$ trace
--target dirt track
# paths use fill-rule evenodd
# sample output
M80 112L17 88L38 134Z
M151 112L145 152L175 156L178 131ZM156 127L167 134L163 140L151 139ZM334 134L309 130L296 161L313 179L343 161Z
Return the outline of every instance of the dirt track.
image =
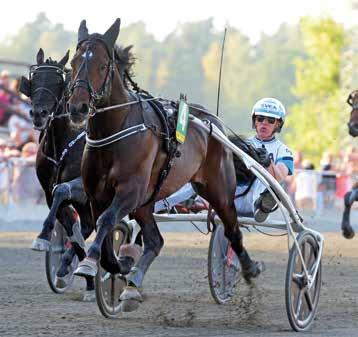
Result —
M154 263L147 275L144 286L145 301L137 312L124 314L118 320L109 320L102 317L95 303L86 304L80 301L83 284L81 280L77 280L74 287L63 295L57 295L51 292L46 280L44 268L44 254L33 252L28 248L35 233L0 233L0 336L181 336L293 336L287 319L284 298L284 286L287 258L287 245L285 237L275 238L254 234L245 234L246 246L253 257L265 261L267 269L252 288L242 283L238 287L234 301L229 304L220 306L214 303L209 292L206 267L207 257L208 237L195 233L165 233L165 246L160 257ZM317 317L309 333L303 336L358 336L358 249L356 240L347 241L337 234L324 233L326 240L323 263L323 283Z

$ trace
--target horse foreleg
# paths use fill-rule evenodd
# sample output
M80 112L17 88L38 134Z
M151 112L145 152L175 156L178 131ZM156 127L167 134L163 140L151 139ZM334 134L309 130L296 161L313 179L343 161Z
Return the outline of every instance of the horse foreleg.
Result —
M141 227L144 244L144 249L143 253L136 264L127 276L127 285L120 296L122 311L132 311L137 309L139 304L142 300L142 297L139 291L139 289L142 285L144 277L150 265L159 254L162 247L163 247L164 241L161 235L153 215L154 204L150 204L138 210L134 214L134 218Z
M34 241L31 248L38 251L47 251L49 250L52 231L55 225L56 217L57 214L61 205L65 201L69 201L76 202L84 205L87 201L87 197L84 191L82 178L76 178L74 180L57 185L52 192L52 201L50 210L48 215L43 224L42 231Z
M354 201L358 201L358 188L356 188L346 193L344 197L344 208L341 226L343 236L348 239L350 239L354 237L355 233L351 225L350 224L350 213L351 207Z
M142 285L143 279L146 272L153 261L159 254L163 246L164 242L159 230L156 222L153 215L153 206L152 204L137 210L134 214L134 218L138 223L141 227L142 232L142 236L144 243L144 250L142 255L139 259L136 265L127 276L128 284L130 286L141 287Z
M82 261L75 272L75 275L82 276L95 276L98 270L97 262L100 259L102 246L105 239L116 223L117 219L122 219L134 209L137 201L136 197L139 193L132 192L130 189L128 193L117 193L114 197L111 204L98 218L96 224L98 231L95 239L88 251L87 258ZM114 257L110 253L111 261L107 261L113 273L120 272L120 267ZM91 208L95 208L94 204Z
M67 284L70 277L69 268L76 254L76 250L74 245L72 243L71 247L67 248L61 259L61 262L58 270L56 274L56 286L60 288L64 288ZM93 292L94 290L94 281L93 277L86 277L86 290L84 296L84 301L93 301L95 297ZM90 224L82 222L81 227L81 233L85 241L89 237L93 230L93 226ZM80 255L83 260L85 255L81 251Z

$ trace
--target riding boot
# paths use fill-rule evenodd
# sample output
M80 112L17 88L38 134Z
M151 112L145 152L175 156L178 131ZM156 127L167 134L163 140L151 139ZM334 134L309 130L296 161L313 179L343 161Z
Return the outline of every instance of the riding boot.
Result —
M269 214L269 213L273 211L276 205L276 202L273 197L271 193L266 189L262 192L257 200L255 200L254 205L255 210L254 211L254 215L255 221L260 222L264 222L267 218Z

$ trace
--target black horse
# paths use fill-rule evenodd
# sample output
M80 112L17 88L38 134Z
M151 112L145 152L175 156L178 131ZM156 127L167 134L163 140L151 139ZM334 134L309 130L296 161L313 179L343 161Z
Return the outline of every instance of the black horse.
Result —
M164 242L153 216L154 202L173 193L187 182L191 182L199 194L209 201L224 223L225 233L241 262L243 275L248 280L258 275L262 269L260 263L251 260L244 246L234 203L236 180L232 152L208 134L204 129L193 123L189 125L186 141L179 146L175 141L160 110L159 102L151 98L132 93L127 90L114 63L114 45L119 33L120 20L118 18L103 36L97 33L89 35L85 21L80 24L77 50L71 62L72 72L71 96L68 102L68 110L75 125L87 123L88 137L82 160L82 174L85 190L90 199L92 211L98 230L96 238L88 252L88 257L81 262L75 274L85 276L97 274L97 261L107 265L107 270L116 273L121 272L121 265L116 261L111 244L105 237L117 221L129 214L141 225L145 251L127 277L128 285L120 297L125 303L142 300L138 289L142 284L145 273L162 248ZM224 132L223 124L214 116L204 111L201 106L190 105L190 113L200 120L214 124Z
M37 64L31 67L29 79L22 77L20 90L32 100L32 109L30 113L35 129L40 130L40 144L36 161L36 172L41 185L45 193L47 203L50 209L49 215L44 222L42 230L31 246L33 250L41 251L48 250L50 246L51 234L57 218L64 227L72 243L71 247L67 249L61 260L61 264L56 274L56 285L60 288L67 286L69 275L68 267L71 263L76 253L81 261L86 255L84 241L92 232L94 228L90 211L90 207L88 199L84 192L82 180L80 176L80 164L85 141L85 133L81 129L73 127L64 111L65 103L65 91L69 72L65 67L69 57L69 52L58 62L48 59L44 61L44 53L41 48L37 55ZM92 277L88 277L85 296L84 300L90 300L94 293L94 283Z
M350 213L351 207L355 201L358 201L358 181L353 186L351 190L346 193L344 197L344 208L341 226L343 236L349 239L353 238L355 234L353 229L350 223ZM358 90L354 90L348 97L347 102L352 108L350 116L350 119L348 123L348 130L350 135L354 137L358 137Z

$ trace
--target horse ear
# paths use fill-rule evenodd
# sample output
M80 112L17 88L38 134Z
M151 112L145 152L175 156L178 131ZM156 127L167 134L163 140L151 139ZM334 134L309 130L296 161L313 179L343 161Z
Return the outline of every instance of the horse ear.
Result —
M20 92L24 94L25 96L30 97L31 93L30 81L25 77L23 75L21 78L20 85L20 89L19 87Z
M118 37L120 29L120 25L121 21L119 18L117 18L110 28L107 30L103 36L106 43L108 47L114 47L116 41Z
M126 55L129 55L130 52L133 47L133 45L130 45L126 47L125 46L124 50L123 50Z
M78 34L78 42L82 41L87 38L89 34L88 35L88 30L86 26L86 20L82 20L79 27Z
M42 48L40 48L37 54L37 64L39 65L44 63L44 52Z
M355 92L350 93L348 97L346 102L351 106L353 105L353 101L354 93Z
M69 59L69 53L70 51L68 50L65 55L59 62L60 65L65 66Z

